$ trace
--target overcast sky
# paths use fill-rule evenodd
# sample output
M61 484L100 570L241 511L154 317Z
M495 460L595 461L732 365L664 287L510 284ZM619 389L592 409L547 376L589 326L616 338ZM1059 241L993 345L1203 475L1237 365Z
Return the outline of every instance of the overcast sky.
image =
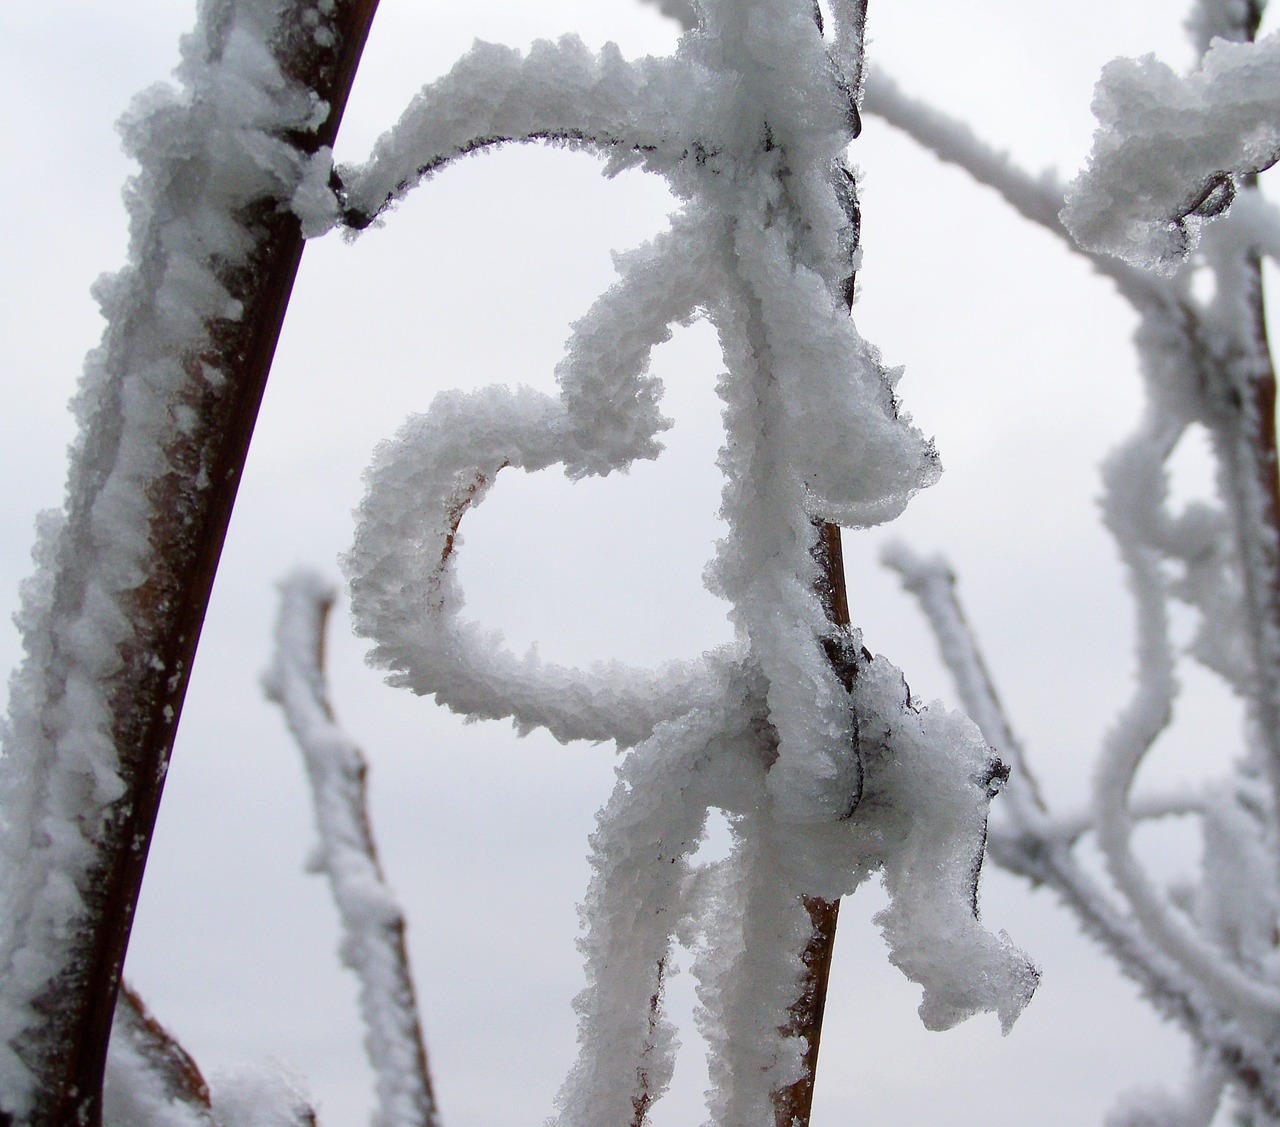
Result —
M278 577L304 563L335 577L371 448L441 389L510 381L548 388L569 325L613 279L609 250L630 248L661 229L672 204L662 183L635 172L606 182L589 156L511 149L472 160L442 175L353 247L331 238L307 250L246 472L177 744L127 973L206 1070L273 1056L302 1075L328 1127L365 1122L369 1099L350 982L337 965L335 919L323 883L301 871L313 837L300 762L260 692ZM1114 555L1096 520L1097 463L1136 420L1140 402L1127 309L1083 263L873 119L851 153L862 170L865 259L856 316L861 331L907 372L898 391L923 431L935 435L947 473L889 530L845 535L851 608L869 646L902 667L918 697L954 699L917 614L875 560L887 536L950 554L1003 695L1053 803L1070 808L1085 799L1094 749L1128 689L1129 612ZM575 906L587 883L586 836L612 781L612 750L517 738L504 724L462 725L430 703L381 686L339 611L330 648L337 710L370 756L375 824L389 877L403 900L436 1083L448 1127L514 1127L542 1121L575 1052L571 998L581 984ZM8 222L0 294L3 418L0 502L0 657L11 667L20 651L8 618L24 575L35 512L59 503L70 424L64 406L101 327L88 286L123 260L126 234L119 192L128 171L112 125L134 92L167 75L193 11L188 0L48 0L0 6L0 102L7 156L0 192ZM984 916L1042 963L1043 987L1007 1040L988 1016L945 1035L925 1034L915 1015L919 992L890 967L873 924L879 889L862 890L842 913L814 1124L1098 1125L1122 1088L1182 1079L1184 1038L1158 1023L1045 893L989 873ZM474 616L566 663L616 657L641 663L697 654L729 637L722 608L700 584L717 533L718 353L708 327L685 329L654 358L676 425L663 458L626 476L567 485L557 472L505 479L466 523L460 565ZM1091 86L1109 57L1153 52L1183 67L1182 5L1161 0L1088 0L1053 6L1014 1L872 0L869 58L1031 168L1074 174L1089 148ZM338 146L356 159L420 84L440 74L478 37L514 45L575 30L594 48L614 38L627 55L670 51L677 29L636 0L383 0ZM1160 754L1172 781L1236 753L1234 712L1206 676L1186 669L1192 692ZM675 1087L653 1117L657 1127L698 1123L705 1075L689 1021ZM1192 442L1179 459L1177 489L1204 489L1206 457ZM1156 842L1166 860L1194 862L1195 846ZM691 1010L691 975L672 982L673 1007Z

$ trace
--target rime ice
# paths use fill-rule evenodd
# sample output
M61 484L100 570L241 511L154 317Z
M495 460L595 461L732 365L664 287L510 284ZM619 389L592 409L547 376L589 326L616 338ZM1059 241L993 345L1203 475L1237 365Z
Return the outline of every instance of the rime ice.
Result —
M872 82L866 105L999 192L1016 210L1077 245L1138 313L1137 345L1147 396L1141 420L1103 466L1102 514L1127 575L1135 611L1134 688L1099 747L1090 810L1052 813L1032 779L963 615L948 566L895 547L885 558L922 604L969 714L1015 769L988 841L995 862L1055 891L1163 1015L1179 1022L1195 1042L1196 1062L1185 1091L1128 1095L1107 1122L1112 1127L1211 1123L1228 1091L1240 1122L1272 1122L1280 1103L1276 1029L1280 1011L1275 854L1280 806L1280 536L1273 440L1274 372L1262 311L1260 261L1279 253L1280 218L1251 179L1280 156L1280 39L1251 41L1262 8L1229 0L1199 0L1188 24L1204 58L1185 78L1151 58L1114 62L1105 69L1094 104L1100 123L1089 167L1066 193L1017 171L956 123L902 96L888 83ZM1171 627L1173 602L1191 608L1197 628L1186 654L1217 674L1248 707L1242 755L1219 782L1162 795L1135 795L1138 771L1175 722L1179 659ZM1202 872L1166 890L1134 849L1135 829L1148 820L1175 817L1197 820L1203 846ZM1180 507L1169 498L1168 461L1192 428L1204 428L1217 464L1216 497ZM1105 877L1083 866L1073 847L1088 835L1105 862ZM1189 260L1212 285L1193 288Z
M940 472L933 447L901 410L892 373L846 315L856 234L855 180L842 155L858 128L862 30L854 6L839 6L825 37L809 0L663 2L689 28L672 58L627 61L611 46L594 55L572 36L521 53L482 43L420 95L361 167L332 170L327 150L308 157L288 140L324 122L329 107L279 72L270 48L284 7L276 0L208 0L184 49L178 84L142 94L121 128L142 169L128 190L133 229L129 266L97 290L110 327L89 363L76 407L85 428L74 455L66 515L44 517L22 618L29 658L15 680L1 779L0 1103L21 1117L32 1107L35 1081L22 1052L43 1036L40 998L63 979L102 828L125 796L109 701L113 677L128 660L155 669L133 633L133 598L149 572L156 489L175 449L201 422L192 402L229 375L207 359L213 326L245 315L218 273L246 265L255 244L249 205L293 213L307 234L372 224L412 188L459 156L499 143L540 140L599 153L608 173L635 166L665 177L682 205L667 234L619 258L619 280L572 329L555 396L503 387L443 396L378 452L349 565L356 619L394 680L466 714L629 748L591 843L594 878L586 897L580 1055L559 1097L563 1125L628 1122L640 1101L660 1097L673 1064L674 1038L660 1007L663 966L677 931L697 944L702 1020L711 1048L711 1117L720 1125L770 1121L774 1093L801 1077L803 1041L782 1033L799 986L808 925L802 896L836 898L883 870L892 901L880 920L894 961L924 988L922 1016L933 1029L991 1010L1007 1028L1032 993L1037 975L1021 952L977 923L975 882L997 762L968 720L912 700L898 671L828 621L816 590L815 521L864 527L891 519ZM572 671L517 654L467 620L455 565L461 520L510 466L604 476L661 453L661 386L648 372L649 354L674 325L702 315L717 328L725 360L724 538L707 581L730 603L737 642L698 661L651 671L612 666ZM399 917L350 821L353 751L292 659L288 624L270 688L287 710L312 771L326 869L346 927L344 955L360 971L385 1123L431 1123L435 1112L405 1063L407 999L385 941ZM208 1118L176 1104L123 1024L113 1072L113 1115L169 1124ZM227 1125L304 1122L309 1110L287 1083L248 1074L214 1086L212 1116ZM711 807L728 813L735 845L727 861L702 871L692 861ZM833 668L825 643L843 645L858 673L851 693ZM182 500L208 488L211 466L198 466L176 484ZM303 22L322 45L334 5L322 0ZM317 605L301 583L294 601Z
M1184 78L1151 56L1138 60L1118 59L1107 65L1097 86L1093 109L1100 122L1088 168L1069 188L1062 219L1085 249L1108 252L1138 265L1170 272L1194 250L1202 222L1224 213L1234 200L1238 178L1269 168L1280 156L1280 36L1274 34L1255 43L1213 39L1197 70Z
M861 30L843 7L826 41L807 1L771 0L750 5L707 2L672 58L625 62L612 47L592 56L576 38L538 44L526 55L480 43L443 80L424 88L364 166L339 168L341 208L349 223L367 227L424 178L478 147L539 139L599 153L608 172L635 165L665 177L682 204L666 234L618 259L619 280L572 329L554 395L503 387L443 395L376 453L348 567L357 629L374 640L373 658L399 683L472 717L510 718L521 731L543 726L559 739L611 740L630 749L592 840L593 879L584 910L587 987L578 999L581 1053L560 1095L562 1127L631 1121L638 1105L661 1096L673 1065L673 1034L661 1010L662 972L676 931L702 935L696 967L711 1058L713 1123L771 1121L773 1093L800 1078L803 1042L783 1035L810 927L801 896L838 897L883 868L893 901L881 922L895 962L924 987L923 1019L939 1029L977 1012L997 1010L1006 1029L1031 995L1037 974L1023 954L976 922L974 876L981 859L991 778L1001 769L969 721L911 700L900 675L882 658L862 657L852 699L822 645L832 632L816 591L815 520L861 527L891 519L939 473L935 451L898 407L892 374L850 321L844 301L857 237L843 152L856 130ZM679 323L700 314L717 328L727 369L718 386L725 412L723 515L729 530L708 570L708 584L730 603L738 641L698 662L651 671L608 666L572 671L511 651L468 619L455 565L465 513L501 483L502 469L562 467L570 477L610 474L661 451L661 387L647 371L649 353ZM736 846L714 872L695 871L692 861L710 808L728 813ZM851 631L842 642L857 654L862 639Z

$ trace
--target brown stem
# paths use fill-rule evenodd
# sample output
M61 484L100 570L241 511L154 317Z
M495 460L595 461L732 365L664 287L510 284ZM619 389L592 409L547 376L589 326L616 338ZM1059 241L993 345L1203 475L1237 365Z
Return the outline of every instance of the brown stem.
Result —
M773 1093L776 1127L806 1127L810 1124L818 1058L840 902L806 896L803 903L810 918L810 936L802 955L804 968L799 995L790 1008L785 1034L805 1039L802 1076L798 1081ZM832 630L823 645L836 673L847 690L851 692L856 671L855 658L845 641L851 621L843 565L841 530L837 524L815 520L814 556L819 566L816 588ZM841 166L835 170L838 192L845 201L856 247L859 238L861 222L854 177ZM867 0L852 0L850 7L860 37L865 31ZM846 304L852 312L857 279L852 270L843 287ZM858 89L849 91L856 122Z
M244 268L223 270L222 284L244 306L241 318L209 326L211 343L203 354L184 357L183 366L192 377L189 403L200 420L191 436L175 436L166 450L169 471L151 482L148 492L156 514L150 528L149 572L135 592L130 615L133 635L109 690L113 736L126 794L111 809L98 840L98 852L82 890L85 905L66 967L36 1004L46 1021L21 1044L24 1062L37 1078L36 1107L25 1121L33 1125L99 1124L105 1059L119 981L176 727L249 442L302 251L302 237L297 219L268 200L241 217L255 234L255 248ZM282 71L317 92L332 109L319 131L288 138L309 153L333 142L378 0L341 0L333 18L334 42L322 46L303 19L314 5L298 0L274 49ZM86 526L100 483L89 482L68 515L70 527ZM222 382L202 378L202 370L216 370L226 377ZM12 1123L12 1113L0 1108L0 1124ZM69 584L63 574L55 582L65 595Z
M1245 342L1248 372L1242 383L1239 415L1229 425L1244 428L1228 447L1238 460L1235 468L1241 479L1237 501L1239 540L1255 666L1254 719L1267 752L1268 767L1273 794L1280 800L1280 476L1278 472L1276 415L1277 381L1266 325L1261 262L1255 254L1248 263L1251 291L1249 337Z
M149 1011L138 994L126 984L121 984L114 1021L113 1038L128 1040L138 1054L157 1075L167 1099L194 1109L198 1113L208 1113L210 1108L210 1092L204 1077L193 1059Z
M789 1020L782 1030L787 1036L804 1038L803 1073L798 1081L773 1093L776 1127L809 1127L822 1029L840 903L806 895L802 900L810 919L810 935L802 955L804 969L798 996L789 1009ZM816 588L834 632L824 642L831 664L847 690L851 690L857 668L844 641L850 620L844 573L840 527L829 522L814 522L816 537L814 555L820 566Z
M804 905L810 916L811 934L801 958L805 968L800 995L790 1008L790 1020L784 1030L788 1036L805 1038L804 1071L800 1080L775 1092L773 1097L776 1127L807 1127L810 1121L823 1019L840 902L804 896Z
M652 1104L653 1100L650 1090L650 1081L648 1070L642 1066L638 1072L636 1094L632 1097L633 1115L630 1127L645 1127L648 1111ZM648 1020L649 1028L649 1038L648 1045L652 1046L660 1017L665 976L666 956L658 960L655 989L650 999Z

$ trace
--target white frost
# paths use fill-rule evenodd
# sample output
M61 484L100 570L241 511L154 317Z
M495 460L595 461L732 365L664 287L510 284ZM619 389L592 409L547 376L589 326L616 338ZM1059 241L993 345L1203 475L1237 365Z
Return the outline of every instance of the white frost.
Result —
M83 906L81 896L102 827L123 794L110 701L116 679L139 654L137 591L148 575L157 484L176 474L169 453L190 417L186 409L221 372L196 358L209 347L211 323L242 314L216 273L245 262L256 238L240 216L250 201L289 202L298 187L304 159L280 134L314 127L328 112L315 96L280 74L269 47L279 6L271 0L212 0L202 6L198 29L184 40L177 86L159 85L141 94L120 124L126 148L141 166L125 193L131 219L129 265L98 283L95 291L108 323L102 343L88 358L74 407L81 425L68 480L66 514L48 514L40 519L35 575L26 585L18 619L28 656L13 678L0 767L0 920L0 1105L22 1116L31 1106L32 1078L19 1047L41 1044L43 1019L34 1003L63 974ZM209 484L202 468L180 487L193 493Z
M682 205L666 234L618 260L620 279L573 328L555 395L502 387L443 395L376 453L347 566L357 629L374 640L373 660L400 683L471 717L510 718L521 731L541 726L560 739L610 740L631 748L592 841L593 879L584 912L587 988L578 999L581 1053L559 1097L562 1127L631 1122L667 1086L674 1043L661 1003L672 939L699 942L701 1018L711 1049L713 1123L772 1122L771 1094L800 1078L804 1040L782 1033L797 993L810 926L802 896L839 897L882 868L893 900L882 921L894 960L926 989L922 1014L935 1028L990 1009L1008 1026L1029 997L1037 977L1024 955L977 923L975 883L997 764L969 721L910 701L900 676L884 659L863 655L856 631L837 632L857 676L852 699L822 644L833 633L816 590L815 520L863 527L890 519L939 473L934 449L899 410L893 374L849 320L845 299L855 238L843 152L855 130L861 30L852 5L832 5L834 26L819 32L810 0L707 1L671 59L625 62L612 46L594 56L573 38L538 44L526 55L480 43L442 80L425 88L363 166L339 169L346 222L363 227L426 177L464 154L507 140L546 140L600 153L607 173L632 164L665 176ZM701 314L716 327L725 361L724 537L706 582L730 603L737 641L699 661L654 671L605 666L573 671L507 651L500 638L467 620L455 565L463 517L511 467L606 475L661 452L660 384L647 373L648 355L675 325ZM708 809L729 813L736 849L713 873L692 868Z
M1268 168L1280 157L1280 33L1254 43L1213 40L1197 69L1183 78L1151 55L1139 60L1116 59L1104 69L1092 105L1099 124L1088 168L1069 188L1062 219L1083 248L1115 254L1131 263L1170 272L1195 248L1201 223L1226 211L1235 196L1237 178Z
M269 697L280 705L305 762L320 839L314 867L327 876L342 924L341 958L359 978L361 1013L366 1030L366 1051L374 1073L377 1100L372 1127L438 1127L439 1119L426 1069L426 1058L405 951L403 916L377 862L365 797L365 764L359 749L334 721L319 663L326 615L334 597L331 588L311 572L297 572L282 583L274 660L263 681Z

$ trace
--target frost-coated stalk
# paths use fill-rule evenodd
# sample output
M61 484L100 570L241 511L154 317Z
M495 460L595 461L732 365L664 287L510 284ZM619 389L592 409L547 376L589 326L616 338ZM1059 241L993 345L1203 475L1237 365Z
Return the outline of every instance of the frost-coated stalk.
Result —
M1157 1122L1199 1126L1213 1120L1224 1090L1230 1091L1240 1123L1280 1123L1280 984L1275 956L1280 901L1280 520L1275 427L1276 384L1262 301L1261 257L1280 260L1280 212L1257 192L1258 173L1280 161L1280 33L1256 40L1263 4L1254 0L1195 0L1188 24L1199 59L1181 76L1153 57L1114 61L1105 68L1093 102L1100 124L1088 168L1065 190L1022 173L956 122L902 95L884 79L869 84L868 107L998 192L1018 212L1057 234L1112 280L1141 317L1136 339L1148 398L1143 421L1105 466L1105 516L1128 574L1137 612L1136 690L1103 742L1091 811L1052 817L1016 773L1010 784L1009 824L994 826L989 839L993 860L1035 882L1050 885L1164 1015L1175 1018L1198 1044L1198 1071L1183 1093L1130 1096L1107 1122L1119 1127ZM1219 676L1247 707L1243 754L1223 780L1192 793L1144 799L1131 793L1137 771L1174 716L1177 658L1170 635L1170 602L1188 604L1199 620L1187 654ZM889 560L922 602L969 711L1000 750L1013 739L955 597L947 568L897 552ZM1172 815L1197 819L1204 850L1201 877L1166 890L1141 864L1132 837L1140 821ZM1209 431L1218 466L1216 499L1177 505L1169 496L1167 463L1195 424ZM1080 864L1073 847L1090 834L1107 862L1109 885ZM1194 286L1190 266L1199 266L1213 285Z
M635 166L664 176L680 204L666 232L617 260L619 279L573 327L554 393L498 386L440 395L376 453L347 566L357 630L375 641L371 657L397 683L472 718L510 718L521 732L543 727L558 739L612 740L625 754L590 843L593 878L582 909L586 986L577 999L580 1053L558 1097L560 1127L639 1122L667 1087L675 1064L675 1032L662 1007L662 971L676 941L696 950L700 1024L709 1048L709 1120L719 1127L806 1120L835 902L881 869L892 902L879 918L896 965L925 988L920 1013L929 1028L945 1028L976 1012L997 1010L1006 1029L1032 995L1038 974L1022 953L978 924L974 899L988 804L1000 767L969 721L913 702L897 669L862 649L859 632L833 619L836 579L824 573L835 523L864 528L892 518L939 473L935 451L899 408L894 378L849 318L851 258L858 244L856 200L842 154L857 132L863 8L852 0L830 5L831 27L824 29L810 0L707 0L696 7L673 56L626 61L612 44L593 55L575 37L535 44L527 55L480 43L443 78L423 88L364 165L338 169L340 221L365 228L427 178L470 151L506 141L552 141L598 153L608 173ZM570 478L609 474L661 452L660 382L647 371L652 348L697 315L716 326L727 371L718 379L727 439L719 454L727 532L705 574L708 587L728 602L736 640L695 660L644 671L614 663L577 671L512 651L466 616L455 552L462 515L485 498L503 470L561 467ZM695 858L711 809L728 816L734 848L725 860L703 866Z
M184 41L178 88L154 88L141 96L124 123L126 142L142 166L128 193L133 226L129 266L97 291L109 321L102 345L89 358L76 405L82 429L72 454L65 513L44 515L20 620L28 657L13 682L0 776L0 900L0 1124L96 1124L100 1119L103 1066L123 958L186 684L244 459L302 247L299 219L315 189L312 155L333 141L377 0L203 0L196 30Z
M1231 357L1227 372L1236 377L1230 404L1233 409L1214 430L1220 456L1229 469L1225 485L1231 494L1248 612L1247 619L1255 669L1255 686L1250 701L1253 725L1266 750L1267 771L1271 784L1275 841L1280 841L1280 480L1277 462L1276 407L1276 375L1266 327L1261 259L1254 253L1234 265L1242 276L1242 286L1238 354Z
M320 841L312 866L326 876L342 923L341 959L358 975L366 1051L374 1074L377 1101L372 1127L440 1127L441 1122L430 1076L405 943L403 914L381 871L368 814L364 756L335 720L326 689L323 658L326 620L335 595L331 587L315 574L301 570L282 582L273 661L263 681L269 698L279 704L305 762Z

